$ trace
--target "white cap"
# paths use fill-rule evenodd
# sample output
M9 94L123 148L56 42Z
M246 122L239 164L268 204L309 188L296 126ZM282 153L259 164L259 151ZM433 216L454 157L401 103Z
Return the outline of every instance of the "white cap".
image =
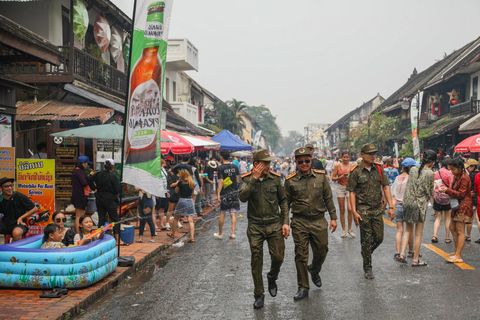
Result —
M108 162L113 166L115 166L115 163L113 159L106 159L106 162Z

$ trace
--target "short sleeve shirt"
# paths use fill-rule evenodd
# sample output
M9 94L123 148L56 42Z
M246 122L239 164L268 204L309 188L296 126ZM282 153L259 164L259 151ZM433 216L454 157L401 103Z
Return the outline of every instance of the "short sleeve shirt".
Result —
M224 180L224 186L222 187L221 194L225 194L231 190L238 190L237 176L239 176L239 170L237 166L233 164L223 164L219 167L218 172L218 179L220 180ZM228 176L232 182L232 184L227 187L225 187L225 180Z
M0 212L5 216L1 219L9 226L13 226L17 224L17 220L24 214L34 208L34 204L27 196L23 194L15 191L11 198L7 201L4 197L0 203Z

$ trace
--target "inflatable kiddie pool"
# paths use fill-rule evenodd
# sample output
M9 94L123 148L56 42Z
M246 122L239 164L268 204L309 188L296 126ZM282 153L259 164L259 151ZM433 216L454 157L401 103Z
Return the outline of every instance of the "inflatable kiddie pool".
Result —
M57 287L76 289L89 286L101 280L114 271L118 262L117 257L116 240L111 236L106 234L103 239L94 241L87 245L60 249L41 249L43 235L37 235L10 244L0 245L0 287L7 288L33 288L45 289Z

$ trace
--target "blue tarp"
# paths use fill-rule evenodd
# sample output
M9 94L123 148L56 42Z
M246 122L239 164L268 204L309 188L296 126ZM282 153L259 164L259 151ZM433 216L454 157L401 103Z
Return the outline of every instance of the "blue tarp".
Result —
M221 144L220 150L252 150L252 146L244 142L229 131L228 130L224 130L210 139Z

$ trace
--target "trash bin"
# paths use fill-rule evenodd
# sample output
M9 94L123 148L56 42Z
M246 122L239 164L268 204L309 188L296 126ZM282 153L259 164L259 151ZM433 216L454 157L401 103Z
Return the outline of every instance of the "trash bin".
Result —
M121 224L120 237L121 240L125 243L132 244L134 241L134 237L135 227L132 225Z

